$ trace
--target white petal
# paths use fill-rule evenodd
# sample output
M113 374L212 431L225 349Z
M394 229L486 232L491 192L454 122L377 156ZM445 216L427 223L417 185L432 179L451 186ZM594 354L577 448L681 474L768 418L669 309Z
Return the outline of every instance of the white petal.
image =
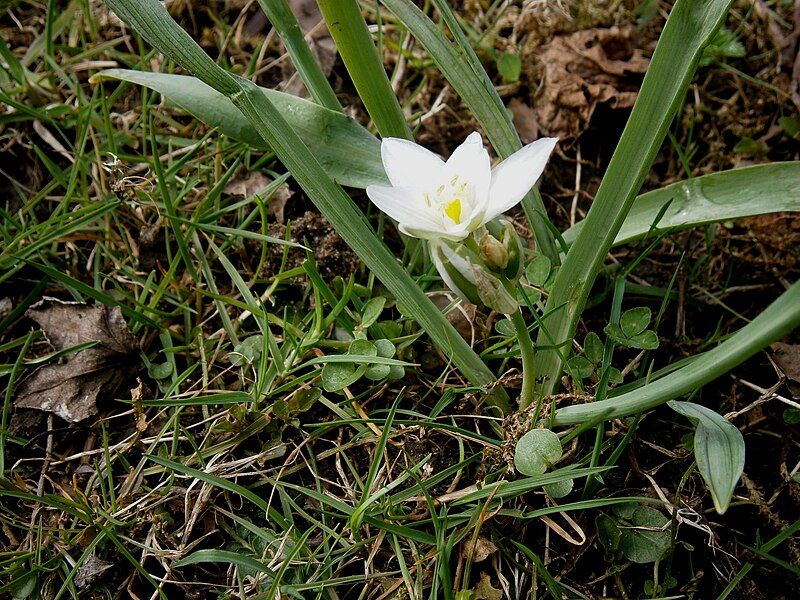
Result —
M378 185L369 185L366 190L368 197L378 208L403 226L420 227L424 229L436 230L440 227L439 223L435 220L434 215L424 204L420 193L415 190L407 188Z
M508 210L520 202L540 177L557 142L558 138L541 138L519 150L501 163L492 170L489 205L484 216L484 223L489 221Z
M458 288L453 280L448 273L439 255L438 246L435 242L430 242L430 252L435 266L440 276L447 286L452 291L463 300L469 304L469 301L464 293ZM446 246L442 245L443 250Z
M489 155L484 147L481 136L478 132L473 132L466 139L452 154L446 163L447 176L458 175L460 180L470 183L473 187L477 204L481 204L487 197L491 180L491 165Z
M443 174L444 161L438 156L414 142L397 138L383 138L381 145L381 152L383 165L390 182L397 187L432 188L439 184Z
M463 240L469 233L466 224L450 227L438 223L435 228L422 225L410 225L401 223L398 228L404 233L412 237L429 240L446 240L455 242Z

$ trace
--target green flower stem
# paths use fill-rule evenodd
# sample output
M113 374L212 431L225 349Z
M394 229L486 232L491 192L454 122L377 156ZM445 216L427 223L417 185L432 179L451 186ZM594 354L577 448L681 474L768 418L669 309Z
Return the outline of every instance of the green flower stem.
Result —
M413 136L386 73L380 56L374 44L359 7L357 0L318 0L319 7L327 26L359 95L382 137L396 137L412 140Z
M606 420L637 414L689 393L726 373L759 351L800 325L800 282L796 282L774 302L751 322L725 341L687 365L656 381L640 388L605 400L558 409L553 420L554 425L580 424L599 418Z
M520 407L530 406L534 399L535 391L534 361L535 355L533 343L526 323L524 319L521 308L508 316L515 330L521 353L521 357L523 369L523 376L522 387L519 400ZM541 401L538 401L534 412L534 422L538 419L539 412L541 407Z

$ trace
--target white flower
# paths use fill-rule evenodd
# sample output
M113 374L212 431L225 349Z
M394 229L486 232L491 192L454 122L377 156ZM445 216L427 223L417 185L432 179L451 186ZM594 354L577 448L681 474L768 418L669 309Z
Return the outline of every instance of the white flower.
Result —
M366 191L372 202L381 210L398 222L399 229L409 236L431 240L441 239L459 241L520 202L539 178L556 143L557 138L542 138L524 147L492 169L479 132L472 132L446 162L434 153L410 141L394 138L384 138L381 145L382 162L391 185L369 185Z

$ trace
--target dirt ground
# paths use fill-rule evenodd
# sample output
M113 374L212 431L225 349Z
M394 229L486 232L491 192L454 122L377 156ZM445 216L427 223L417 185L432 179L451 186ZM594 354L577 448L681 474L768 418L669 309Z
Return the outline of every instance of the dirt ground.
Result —
M728 598L793 599L800 567L800 538L790 537L771 554L795 570L758 556L752 548L790 527L800 514L800 436L795 422L774 399L759 405L758 399L774 391L794 400L800 399L799 331L768 352L762 352L693 397L723 413L739 413L733 421L745 436L747 454L744 476L728 513L720 516L710 509L705 484L691 465L686 424L661 411L645 414L616 469L603 476L603 494L662 497L678 507L676 543L663 581L675 580L663 596L715 598L746 561L756 566ZM585 216L631 109L670 5L664 2L620 0L513 1L502 14L481 0L468 0L458 10L463 22L481 34L477 51L510 111L524 143L545 135L561 139L540 187L554 223L563 230ZM736 0L725 25L726 36L703 61L644 186L647 191L690 177L748 165L799 159L800 3ZM629 280L638 286L625 298L658 312L663 299L646 294L646 286L665 288L673 281L674 295L660 325L661 345L652 358L661 366L702 351L755 316L800 276L800 216L777 214L724 223L666 237L636 268ZM640 597L653 569L608 557L596 534L597 510L572 513L573 523L554 515L556 528L501 513L483 522L483 534L489 540L518 540L532 548L547 549L547 570L590 598ZM34 491L48 464L47 488L58 495L87 477L93 462L67 459L73 454L119 444L137 428L128 418L69 423L62 414L26 410L18 403L10 417L14 437L28 442L7 447L6 465L14 465L18 487ZM170 12L215 59L222 54L232 70L245 68L260 51L258 84L305 93L274 34L264 43L269 26L256 3L232 0L199 3L177 0L170 3ZM385 45L385 63L407 114L418 116L417 141L446 156L476 126L466 107L414 43L400 60L396 43ZM322 279L337 291L352 274L361 285L367 282L366 269L290 179L278 204L271 204L269 235L310 245ZM18 189L41 190L50 177L43 158L65 167L71 159L43 136L34 119L14 119L8 107L0 131L2 209L11 215L19 208ZM92 314L120 345L98 349L86 370L125 380L119 388L155 398L153 370L130 356L135 344L113 330L114 314ZM273 422L258 431L258 416L243 413L214 433L220 440L247 427L259 432L242 445L240 457L256 455L272 442L287 447L306 445L316 453L354 440L337 429L309 441L300 427ZM405 377L404 409L428 415L440 397L429 393L448 358L423 342L408 347L403 358L422 364ZM79 44L76 32L96 28L93 61L121 62L120 54L137 51L133 40L102 46L125 35L118 21L98 3L90 1L94 24L82 19L60 33L59 44ZM154 211L139 213L123 205L120 222L135 223L136 268L166 270L169 262L159 241L169 227ZM274 246L261 255L261 243L247 242L227 255L241 273L267 279L280 269L301 268L306 252ZM13 2L0 16L3 39L20 55L46 27L42 3ZM316 27L314 48L348 114L366 125L370 122L324 29ZM433 429L421 429L403 439L405 457L433 455L433 473L461 461L461 441ZM28 265L0 283L0 301L17 307L29 294L71 300L56 279L38 287L41 273ZM157 521L164 548L175 548L173 513L183 517L185 499L175 494L125 532L126 538L142 544ZM55 267L92 286L94 273L84 265L94 233L73 232L53 258ZM114 99L110 121L118 128L120 148L148 143L134 126L142 93L133 87ZM470 308L452 318L479 351L488 349L498 316ZM578 334L602 329L611 303L609 277L601 276ZM156 124L159 135L200 139L209 129L175 108ZM317 301L303 284L289 283L276 293L275 315L312 308ZM151 593L125 562L123 568L97 573L108 588ZM212 512L198 516L193 535L209 549L226 542ZM26 100L34 106L68 105L75 93L62 83ZM466 396L449 407L455 424L476 428L480 411ZM0 332L0 345L44 324L28 312ZM124 164L115 194L151 193L138 185L134 165ZM21 551L24 532L4 521L2 543L8 553ZM478 587L482 572L498 587L499 558L473 565L472 579ZM462 470L462 481L474 482L500 458L490 455ZM397 568L391 546L384 545L370 557L376 571ZM179 582L168 586L170 598L208 598L207 592ZM522 58L518 78L503 77L497 58L508 53ZM319 23L312 3L291 1L307 31ZM204 566L195 575L216 585L229 580L225 567ZM159 332L145 326L135 340L144 354L157 347ZM33 524L31 504L5 498L3 515L14 511ZM321 478L337 479L343 466L331 457L315 465ZM238 378L226 365L215 372L223 389L238 389ZM620 247L606 264L633 261L642 247ZM508 508L529 509L543 507L542 495L528 494ZM69 75L89 95L88 76L98 67L90 65ZM312 473L295 470L286 480L295 485L314 487ZM319 404L302 418L321 423L334 418ZM202 181L183 202L199 203L212 186ZM0 363L13 364L19 348L0 349ZM607 437L624 436L628 422L614 421ZM208 416L192 408L181 416L185 425ZM48 526L75 526L52 509ZM370 455L366 447L349 456L369 468ZM361 586L339 588L340 598L359 597ZM134 466L146 449L137 443L126 460ZM590 440L582 440L570 451L579 456L591 451ZM387 228L387 243L400 252L403 243ZM364 572L351 563L338 573L339 578ZM106 403L99 415L113 418L121 409ZM221 44L217 21L233 24ZM401 386L389 381L383 391L391 399ZM383 407L382 397L372 396L363 408ZM432 491L446 494L453 481L445 479ZM521 214L513 215L521 231L532 241ZM571 543L570 531L586 533L582 544ZM245 188L228 190L231 197L246 198ZM520 379L511 376L506 381L512 395ZM366 195L354 190L356 201L366 209ZM155 54L149 59L154 71L164 64ZM222 326L217 320L202 325L210 332ZM234 179L247 186L246 167ZM179 331L183 317L176 315L170 326ZM637 355L620 353L622 367ZM504 548L504 561L522 560ZM150 422L141 433L145 438L158 423ZM53 66L34 64L29 68L43 72ZM149 558L148 568L160 570L158 561ZM100 598L88 586L83 597ZM310 498L303 509L318 510ZM0 307L0 321L11 312ZM78 550L88 547L90 532Z

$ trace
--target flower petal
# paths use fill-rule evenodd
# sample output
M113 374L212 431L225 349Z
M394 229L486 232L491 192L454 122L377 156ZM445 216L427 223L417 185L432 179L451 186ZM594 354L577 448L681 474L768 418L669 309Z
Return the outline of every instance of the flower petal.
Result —
M466 302L469 303L466 294L458 288L451 276L449 275L440 255L440 251L447 247L445 244L439 245L434 241L430 241L430 253L435 266L440 276L450 290Z
M404 233L412 237L429 240L445 240L455 242L463 240L469 233L466 223L457 226L449 227L441 225L437 225L435 229L424 226L401 224L397 227Z
M407 140L396 138L383 138L381 145L381 153L383 165L390 182L397 187L432 188L439 184L443 174L444 161L437 155L417 144Z
M380 210L402 225L417 226L430 229L439 229L440 225L435 218L435 214L426 207L419 192L413 189L380 185L369 185L366 190L368 197Z
M446 163L446 171L448 176L458 175L460 180L471 184L475 198L475 206L483 204L487 197L491 180L491 165L489 155L484 146L481 135L477 132L473 132L466 139L452 154Z
M521 149L495 167L492 171L491 185L489 193L489 203L484 218L484 223L505 212L520 202L540 177L549 158L558 140L557 138L541 138Z

